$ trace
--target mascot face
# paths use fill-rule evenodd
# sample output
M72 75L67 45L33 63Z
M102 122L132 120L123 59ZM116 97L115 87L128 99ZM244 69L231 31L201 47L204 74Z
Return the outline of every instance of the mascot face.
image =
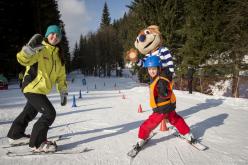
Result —
M140 53L145 54L147 54L151 52L156 50L161 44L162 40L160 30L159 32L159 27L155 25L152 25L148 27L140 32L134 44L137 49L138 49Z

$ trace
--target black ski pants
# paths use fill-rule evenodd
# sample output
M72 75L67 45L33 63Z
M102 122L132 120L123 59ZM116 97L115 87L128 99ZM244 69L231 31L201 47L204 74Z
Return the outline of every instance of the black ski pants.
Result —
M41 116L34 125L31 134L29 146L32 147L38 147L42 144L41 143L47 140L47 135L49 127L50 126L51 126L54 121L56 116L56 112L53 106L49 100L48 99L46 95L30 93L24 93L25 97L27 98L27 102L23 110L15 120L14 120L10 129L7 136L10 138L14 139L18 139L24 136L24 134L25 130L28 125L28 123L34 119L38 113L39 111L42 115Z

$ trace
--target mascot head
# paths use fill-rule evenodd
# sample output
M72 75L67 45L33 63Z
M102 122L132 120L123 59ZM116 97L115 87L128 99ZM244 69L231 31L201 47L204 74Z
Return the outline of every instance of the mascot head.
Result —
M159 27L155 25L152 25L142 30L138 35L134 44L137 49L138 49L140 53L144 54L144 55L157 50L161 45L162 43L162 38L161 34L159 30Z

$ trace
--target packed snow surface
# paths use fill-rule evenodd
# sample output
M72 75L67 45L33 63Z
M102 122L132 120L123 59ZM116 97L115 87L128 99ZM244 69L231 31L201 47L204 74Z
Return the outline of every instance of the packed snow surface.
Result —
M28 145L24 146L14 147L8 149L0 147L0 164L3 165L67 165L126 165L132 163L134 165L241 165L248 165L248 103L247 99L240 99L216 96L210 96L194 92L191 94L185 91L175 91L177 99L177 112L183 117L190 127L194 135L200 139L202 143L210 148L205 151L199 151L185 142L173 136L170 131L162 132L157 127L154 132L158 132L141 152L136 157L131 163L127 154L127 153L137 141L138 128L143 121L148 118L152 111L149 105L149 91L148 86L139 84L133 79L128 77L124 78L110 77L112 78L86 77L87 86L82 86L83 75L74 75L75 82L69 81L69 90L68 103L65 107L60 106L60 96L55 89L48 96L57 111L57 116L48 133L48 137L62 135L63 140L57 142L59 148L65 152L70 151L79 151L87 147L90 151L79 154L57 155L50 154L19 157L9 157L5 154L10 150L20 153L29 151ZM0 145L5 147L8 143L6 135L13 121L22 110L25 105L26 100L18 87L17 83L9 86L9 90L4 90L0 91ZM28 126L26 133L30 133L33 125L37 120L40 115L39 114ZM75 96L77 107L72 107L73 95ZM141 105L143 112L138 114L138 106ZM81 89L82 98L78 98Z

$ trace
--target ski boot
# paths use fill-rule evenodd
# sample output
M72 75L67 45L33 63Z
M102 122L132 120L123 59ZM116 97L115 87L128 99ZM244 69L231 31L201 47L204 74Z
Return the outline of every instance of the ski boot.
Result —
M24 145L29 143L30 139L30 135L28 135L24 134L23 137L22 137L18 139L16 139L8 138L9 144L12 146Z
M191 132L188 133L184 135L180 134L180 136L186 140L190 143L191 143L191 144L196 142L196 140Z
M135 157L142 148L137 141L136 145L133 146L132 150L131 150L126 154L131 157Z
M45 152L46 153L51 152L55 152L57 151L57 147L56 142L48 141L46 141L42 143L39 148L33 147L31 148L32 152L37 153Z

